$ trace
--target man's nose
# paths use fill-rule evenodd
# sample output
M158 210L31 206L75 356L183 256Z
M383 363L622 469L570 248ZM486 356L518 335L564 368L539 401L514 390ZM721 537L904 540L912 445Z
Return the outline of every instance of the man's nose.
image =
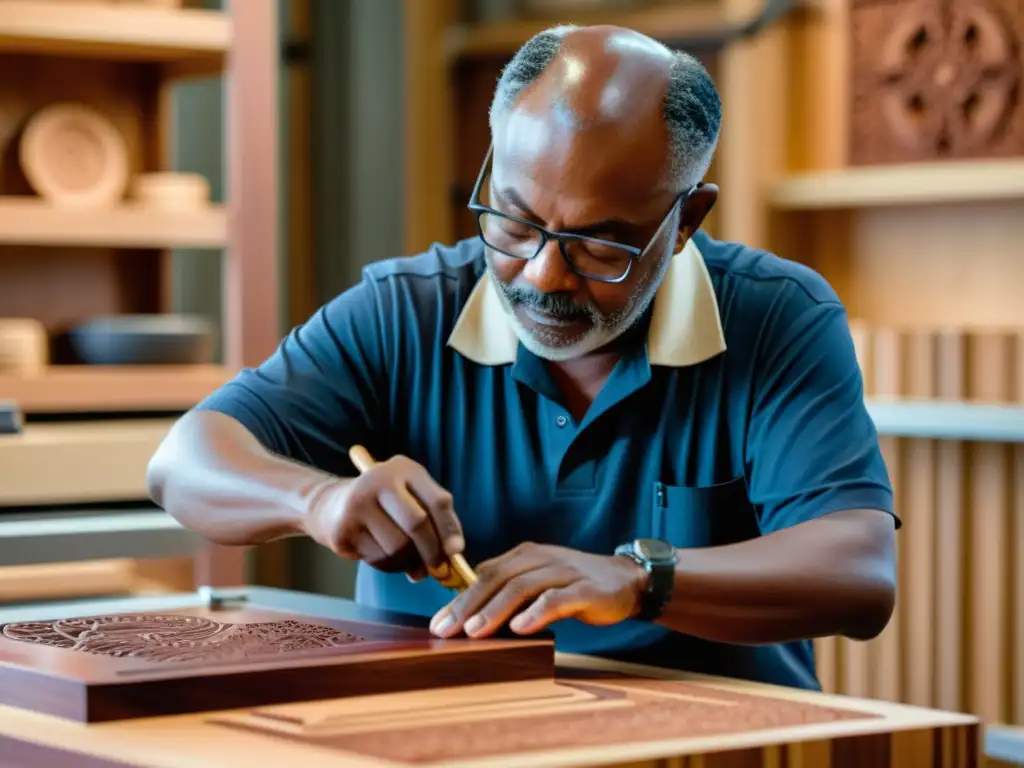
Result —
M579 286L579 278L570 269L561 252L558 242L550 239L535 257L527 262L523 271L523 275L537 290L547 293L571 293L577 290Z

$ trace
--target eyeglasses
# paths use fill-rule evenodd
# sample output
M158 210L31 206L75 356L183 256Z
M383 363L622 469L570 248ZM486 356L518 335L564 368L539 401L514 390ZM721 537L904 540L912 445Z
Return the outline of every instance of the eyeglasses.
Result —
M558 241L560 252L571 271L584 278L607 283L620 283L627 278L634 263L652 248L662 234L677 206L685 203L694 192L703 185L699 182L681 193L676 197L652 238L642 249L622 243L571 233L553 232L535 223L499 211L479 203L479 195L493 155L493 145L490 146L477 179L467 208L475 214L479 236L487 246L507 256L527 260L536 257L550 240Z

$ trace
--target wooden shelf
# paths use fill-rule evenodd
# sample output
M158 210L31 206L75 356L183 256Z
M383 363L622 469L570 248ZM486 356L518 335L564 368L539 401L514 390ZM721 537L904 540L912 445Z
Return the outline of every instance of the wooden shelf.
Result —
M193 212L178 212L156 211L130 204L107 210L70 210L55 208L35 197L0 197L0 245L9 244L45 246L151 248L201 248L220 249L227 245L227 214L223 207L210 205L209 210ZM0 14L4 10L0 1Z
M967 402L868 398L867 407L881 436L908 437L986 442L1024 443L1024 405L971 403Z
M121 4L83 0L0 0L0 51L119 60L149 61L187 65L189 69L219 71L223 66L225 55L232 42L232 27L229 15L219 11L163 8L142 4Z
M720 3L697 0L697 2L622 12L609 11L567 14L567 18L535 19L487 24L459 25L448 30L445 42L445 54L449 59L485 55L510 55L536 33L564 21L580 24L615 24L664 40L719 30L730 21Z
M0 564L22 566L49 563L68 563L86 560L176 558L193 556L201 547L201 538L183 527L164 510L143 508L138 510L50 512L33 511L0 514Z
M815 210L902 205L917 205L1014 199L1024 200L1024 160L930 163L853 168L836 171L801 174L788 178L770 190L769 201L774 208L784 210Z
M227 381L231 374L222 366L192 366L115 367L109 366L53 366L42 376L20 376L0 374L0 400L13 400L24 413L66 413L96 411L125 412L186 410Z
M0 506L30 506L48 504L135 501L147 499L147 464L174 421L170 418L115 421L29 424L21 434L0 436Z

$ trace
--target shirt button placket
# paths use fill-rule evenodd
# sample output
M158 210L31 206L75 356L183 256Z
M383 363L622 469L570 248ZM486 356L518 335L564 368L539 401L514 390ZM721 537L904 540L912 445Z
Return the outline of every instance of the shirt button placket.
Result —
M563 415L558 415L555 420L557 427L562 428L566 426L568 422L567 418Z

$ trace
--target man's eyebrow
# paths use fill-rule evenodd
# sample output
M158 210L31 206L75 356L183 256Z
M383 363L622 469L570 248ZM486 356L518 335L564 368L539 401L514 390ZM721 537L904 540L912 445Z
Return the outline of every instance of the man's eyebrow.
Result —
M566 229L562 232L582 235L605 232L623 232L627 233L635 231L645 225L620 219L607 219L582 226ZM521 212L525 218L540 221L540 217L535 214L514 188L508 187L495 192L499 198L513 206Z

